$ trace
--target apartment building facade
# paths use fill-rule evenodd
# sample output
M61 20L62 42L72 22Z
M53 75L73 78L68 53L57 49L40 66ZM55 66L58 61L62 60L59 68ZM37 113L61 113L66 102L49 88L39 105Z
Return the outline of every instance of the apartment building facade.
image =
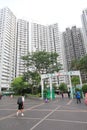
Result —
M16 41L15 43L16 27L16 18L15 16L9 8L4 8L0 10L0 91L6 88L10 87L10 84L12 80L15 76L15 50L16 52L15 48L16 44L15 45Z
M34 23L32 23L31 30L31 52L38 51L44 51L42 50L49 52L54 52L58 53L59 57L58 58L58 62L62 64L62 68L64 68L63 66L63 62L62 49L62 45L60 33L58 28L58 24L56 23L57 24L48 25L46 26ZM59 77L59 83L64 82L65 80L64 76L60 76L62 77Z
M30 23L27 21L22 19L18 19L18 21L15 16L9 8L4 8L0 10L0 91L10 87L11 82L14 78L19 76L23 74L23 73L27 71L26 66L24 66L24 62L21 57L27 55L29 52L40 51L54 52L58 53L59 57L58 58L58 62L62 64L62 71L64 71L64 67L62 50L63 44L62 46L61 38L59 30L58 25L57 23L50 25L43 25L35 23ZM62 76L58 78L60 83L65 81L65 78Z
M86 54L87 52L87 9L84 9L81 16L82 24L83 31L84 41L85 46L86 50Z
M69 71L71 67L71 64L72 60L77 60L84 56L86 53L84 43L83 36L80 28L76 28L76 26L74 26L70 29L71 28L66 28L66 30L67 31L63 32L63 38L64 48L65 54L66 64L66 68L67 66L66 70Z
M28 55L29 51L29 22L21 19L18 19L17 24L17 30L16 35L17 33L16 38L16 60L15 64L16 62L15 73L16 78L17 77L23 75L23 73L27 71L27 69L25 65L24 66L25 63L23 59L22 61L22 56L24 56Z

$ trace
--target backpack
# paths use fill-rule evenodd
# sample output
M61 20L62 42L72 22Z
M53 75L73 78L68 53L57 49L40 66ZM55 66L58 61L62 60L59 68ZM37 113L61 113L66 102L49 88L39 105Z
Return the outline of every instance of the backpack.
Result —
M81 97L80 92L77 92L76 95L77 98L80 98Z
M22 104L22 97L19 97L17 101L17 104Z

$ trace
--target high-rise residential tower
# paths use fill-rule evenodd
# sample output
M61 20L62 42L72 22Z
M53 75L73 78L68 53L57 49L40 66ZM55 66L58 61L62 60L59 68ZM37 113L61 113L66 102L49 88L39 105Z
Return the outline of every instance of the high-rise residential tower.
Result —
M16 26L16 19L15 15L11 12L11 10L7 8L4 8L0 10L0 91L4 89L9 87L12 79L15 77L15 42Z
M42 50L49 52L54 52L58 53L59 57L58 58L58 62L62 64L62 68L64 68L63 65L62 49L62 47L60 33L58 28L58 24L57 23L52 25L48 25L46 26L34 23L32 23L31 28L31 49L32 53L34 51L44 51ZM64 82L64 77L61 76L59 80L60 82Z
M55 52L59 54L59 56L58 61L62 63L61 64L63 63L62 54L61 45L62 47L61 42L60 35L58 27L58 26L57 22L56 24L46 26L34 23L32 23L31 28L31 49L32 53L34 51L42 51L44 50L48 52Z
M24 65L24 61L22 60L22 56L24 56L28 55L29 49L29 22L25 21L26 20L19 19L17 22L17 28L16 43L16 70L15 68L16 72L16 77L22 75L25 71L26 73L26 67Z
M87 9L86 9L84 10L83 10L81 18L82 18L82 22L83 30L84 42L86 50L86 54L87 52Z
M31 25L31 30L30 34L31 38L31 52L36 51L44 51L42 50L47 51L47 37L48 39L47 34L47 27L46 26L35 23L31 23L30 27Z
M84 56L86 52L85 51L84 43L83 38L83 36L81 30L81 29L75 27L77 26L73 26L72 29L68 28L66 28L66 30L63 34L63 40L64 46L65 50L64 48L65 51L66 65L67 68L65 69L69 71L70 69L72 60L76 60L75 59L77 60Z

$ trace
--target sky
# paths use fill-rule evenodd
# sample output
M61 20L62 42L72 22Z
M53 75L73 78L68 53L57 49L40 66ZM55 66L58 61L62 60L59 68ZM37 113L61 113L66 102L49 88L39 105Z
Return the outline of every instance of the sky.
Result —
M59 24L59 30L62 31L66 31L64 30L68 27L72 28L71 27L76 25L78 27L82 27L81 18L82 11L87 8L87 0L0 0L0 9L6 7L10 8L11 10L18 19L23 19L29 21L38 23L43 25L47 25L57 23Z

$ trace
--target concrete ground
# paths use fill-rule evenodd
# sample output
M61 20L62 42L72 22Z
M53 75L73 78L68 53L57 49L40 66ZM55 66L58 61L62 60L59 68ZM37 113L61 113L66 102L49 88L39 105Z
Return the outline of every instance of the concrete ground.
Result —
M87 106L85 105L83 99L81 103L82 104L77 104L75 99L72 100L72 99L65 98L65 99L58 98L53 101L49 101L49 103L45 103L44 101L40 100L38 100L26 99L24 105L25 107L24 116L23 118L20 114L18 117L16 116L17 108L17 99L11 99L8 97L7 99L6 97L1 100L0 101L0 130L87 130Z

